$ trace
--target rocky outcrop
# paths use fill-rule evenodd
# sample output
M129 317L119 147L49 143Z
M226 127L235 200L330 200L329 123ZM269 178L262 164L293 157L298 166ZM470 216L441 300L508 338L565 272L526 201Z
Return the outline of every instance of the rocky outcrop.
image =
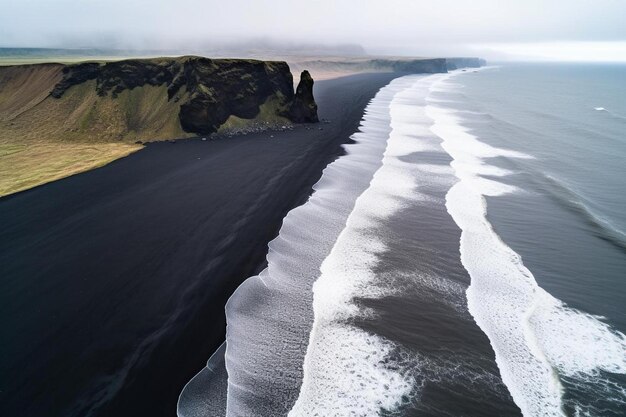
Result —
M313 88L314 82L309 72L305 70L301 74L300 81L297 87L295 97L289 109L288 116L291 120L297 123L313 122L314 123L319 121L317 113L317 105L313 96Z
M293 78L286 62L233 59L212 59L197 57L181 57L138 60L127 60L105 63L86 63L67 66L63 69L63 77L49 94L55 98L62 98L71 87L95 80L95 88L98 96L103 97L109 96L114 99L124 91L146 86L166 86L167 100L178 103L178 116L181 128L186 132L198 134L209 134L217 131L229 118L254 119L259 115L262 106L272 106L265 112L277 117L282 117L296 123L317 122L317 110L312 91L313 81L308 73L301 81L296 94L293 89Z
M287 64L283 62L264 62L260 61L195 59L186 63L182 71L177 74L168 88L168 98L173 99L183 97L179 115L181 125L184 131L205 134L214 132L232 116L244 119L255 119L260 111L260 107L271 98L275 101L274 115L283 115L294 100L293 79ZM180 95L181 89L185 89L185 94Z

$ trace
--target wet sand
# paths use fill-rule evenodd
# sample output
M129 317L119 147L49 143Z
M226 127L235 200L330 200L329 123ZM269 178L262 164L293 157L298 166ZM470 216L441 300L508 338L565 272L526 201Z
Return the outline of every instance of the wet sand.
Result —
M363 74L315 83L315 92L321 118L330 122L298 127L291 131L271 132L206 141L196 140L151 144L143 150L101 168L0 199L0 315L2 319L0 357L0 415L42 416L120 416L131 415L174 416L181 387L205 364L212 351L223 342L225 327L223 309L227 298L244 279L263 268L268 242L276 236L286 212L305 201L325 166L342 152L341 146L357 128L365 106L378 90L395 76L391 74Z

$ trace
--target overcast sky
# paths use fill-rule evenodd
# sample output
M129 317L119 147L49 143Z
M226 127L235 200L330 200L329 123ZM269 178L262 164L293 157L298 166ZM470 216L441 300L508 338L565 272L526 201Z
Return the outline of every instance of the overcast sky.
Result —
M559 59L612 60L626 61L626 0L481 0L463 1L441 0L335 0L249 0L20 0L0 0L0 45L22 47L87 47L164 49L261 38L269 40L312 43L359 43L371 54L442 55L487 55L518 58L539 58L557 55Z

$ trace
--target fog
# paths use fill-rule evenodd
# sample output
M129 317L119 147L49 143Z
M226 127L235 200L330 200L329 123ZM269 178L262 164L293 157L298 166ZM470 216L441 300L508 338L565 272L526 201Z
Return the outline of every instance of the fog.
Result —
M528 0L520 1L484 0L462 1L440 0L425 1L397 0L374 1L362 0L309 0L305 1L281 0L266 1L160 0L0 0L0 47L100 48L166 50L185 52L233 47L262 47L306 53L323 52L325 46L342 45L329 51L359 53L358 44L369 54L426 56L477 55L493 59L551 59L550 48L561 53L553 59L570 60L611 60L626 61L626 2L619 0ZM321 46L318 51L312 50L313 45Z

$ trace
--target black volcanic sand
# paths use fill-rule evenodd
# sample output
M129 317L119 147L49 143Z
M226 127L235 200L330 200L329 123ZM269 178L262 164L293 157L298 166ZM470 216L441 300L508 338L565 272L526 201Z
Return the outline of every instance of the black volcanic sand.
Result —
M391 74L364 74L315 83L320 116L331 123L299 126L292 131L271 132L214 140L196 140L150 144L146 149L101 168L0 199L0 314L2 318L0 368L0 416L175 416L177 398L186 382L203 367L213 350L223 341L225 329L224 304L240 282L264 267L267 243L277 235L283 218L290 209L305 202L325 166L343 152L341 147L357 129L365 106L380 88L395 77Z

